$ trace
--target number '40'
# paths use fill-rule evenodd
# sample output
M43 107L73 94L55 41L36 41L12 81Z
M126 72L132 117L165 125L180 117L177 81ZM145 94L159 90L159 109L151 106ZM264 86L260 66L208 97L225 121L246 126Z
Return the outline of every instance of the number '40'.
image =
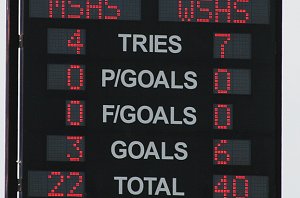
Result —
M225 175L218 180L220 181L215 182L214 187L214 194L218 196L214 196L214 197L231 198L248 198L249 196L249 181L246 176L229 176Z

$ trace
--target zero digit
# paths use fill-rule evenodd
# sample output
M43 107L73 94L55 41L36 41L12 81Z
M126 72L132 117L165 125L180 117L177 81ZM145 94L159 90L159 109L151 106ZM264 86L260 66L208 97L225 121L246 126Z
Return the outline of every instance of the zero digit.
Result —
M69 126L85 126L85 103L84 101L76 100L68 100L70 101L66 101L66 125Z

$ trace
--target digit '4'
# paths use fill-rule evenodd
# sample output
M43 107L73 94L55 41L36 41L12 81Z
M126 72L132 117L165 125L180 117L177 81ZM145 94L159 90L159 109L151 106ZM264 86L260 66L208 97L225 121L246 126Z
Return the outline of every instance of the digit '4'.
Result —
M76 30L70 38L69 40L68 38L68 47L73 48L77 49L76 50L76 54L80 55L81 53L82 55L82 51L80 51L84 48L84 44L81 41L81 31L80 29L76 29Z

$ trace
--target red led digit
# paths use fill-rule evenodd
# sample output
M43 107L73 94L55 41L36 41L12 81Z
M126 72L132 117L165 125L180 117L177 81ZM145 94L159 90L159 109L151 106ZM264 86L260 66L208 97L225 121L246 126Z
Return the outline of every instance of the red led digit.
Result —
M228 94L231 89L231 72L230 72L226 69L217 69L217 70L214 74L214 87L215 91L219 94ZM225 83L226 85L226 89L222 89L221 90L220 85L223 81L221 82L219 77L220 73L225 73L226 75L226 79Z
M65 1L67 0L49 0L49 18L53 18L53 10L55 9L59 9L61 12L61 18L65 18Z
M227 17L227 23L230 23L231 21L231 0L215 0L215 22L219 22L219 13L225 13ZM219 2L221 1L227 1L227 6L222 8L219 7Z
M223 38L225 40L223 41L225 42L221 43L220 48L220 58L223 58L221 59L225 58L225 44L226 46L231 39L231 34L217 33L216 32L215 37Z
M190 4L190 7L189 8L183 7L183 3L181 2L184 0L178 0L178 16L180 20L181 18L181 21L185 21L190 22L192 18L193 20L195 16L195 1L193 0L189 0Z
M235 178L233 180L233 185L232 185L233 187L232 194L234 198L248 198L249 196L249 180L245 178L247 177L245 176L235 176ZM242 180L244 184L244 195L242 196L238 195L237 191L238 192L241 192L241 189L238 189L237 185L237 181L240 180Z
M83 183L83 176L79 173L81 172L69 172L67 175L67 183L68 181L67 189L68 187L67 197L83 197L83 194L81 193L76 193L76 191ZM74 181L73 183L73 179L75 179ZM72 183L71 181L72 179Z
M231 193L230 189L228 189L228 180L226 175L224 175L222 179L221 177L221 180L217 183L218 184L214 186L214 193L219 193L223 194L223 197L226 198L229 196L227 195Z
M231 118L232 120L232 110L231 112L232 107L229 105L225 104L218 104L214 106L214 128L219 129L227 130L232 128ZM220 115L220 111L224 111L225 109L225 113L224 115Z
M248 198L249 196L249 180L245 177L247 176L229 176L225 175L217 178L221 181L214 182L214 193L222 194L223 196L223 198L231 198L229 197L236 198Z
M206 13L207 17L208 18L197 18L197 22L203 22L207 23L212 21L211 20L213 19L213 12L208 8L206 8L202 7L201 1L199 0L197 2L197 11L198 9L200 13ZM202 1L208 2L212 2L212 0L204 0Z
M48 181L49 179L48 183L52 183L54 181L50 181L55 179L56 185L53 186L53 189L50 190L50 192L48 192L48 197L62 197L66 196L63 194L65 193L59 192L59 190L61 187L62 183L66 182L65 181L65 178L62 172L51 172L48 176Z
M70 66L67 70L67 86L68 86L70 90L82 90L84 85L84 69L79 65L70 65ZM71 80L75 77L72 77L72 71L74 71L75 70L79 70L79 74L78 78L80 79L76 79L79 83L78 85L74 85L73 81Z
M221 165L226 165L231 161L231 157L229 153L227 152L229 151L223 150L219 150L219 148L227 144L229 142L226 140L220 140L220 142L215 146L214 147L214 160L216 164Z
M68 47L73 48L77 49L76 50L76 54L81 54L81 48L85 47L84 46L83 42L82 44L81 41L81 30L79 29L77 29L71 37L72 38L68 39Z
M84 125L84 106L83 102L82 102L78 100L70 100L72 101L67 101L66 118L66 124L70 126L80 126Z
M109 5L109 1L107 0L105 0L105 5L107 8L108 9L114 10L115 14L115 16L105 16L105 19L112 20L117 20L120 16L121 13L119 8L117 7L119 6L113 5Z
M83 152L79 145L80 145L81 141L82 143L83 137L81 136L67 136L67 141L71 141L72 142L72 146L74 150L78 153L77 156L73 156L69 153L67 153L67 158L70 159L68 160L73 162L77 161L80 161L83 157Z
M249 3L249 0L235 0L233 3L233 7L237 14L238 13L244 14L244 19L234 19L233 21L234 23L238 23L245 24L250 18L249 14L246 9L241 9L238 7L239 3Z

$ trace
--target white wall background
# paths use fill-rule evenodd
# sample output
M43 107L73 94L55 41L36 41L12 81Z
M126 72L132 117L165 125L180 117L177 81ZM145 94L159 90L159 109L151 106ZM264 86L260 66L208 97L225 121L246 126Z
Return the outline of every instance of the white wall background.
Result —
M300 187L299 188L300 170L300 98L300 50L300 15L299 8L300 4L299 0L284 0L283 13L283 85L283 198L296 198L300 197L299 193Z
M283 115L283 198L299 198L300 164L300 9L299 11L300 4L300 0L283 0L284 4L283 39ZM0 0L0 198L4 197L4 144L5 140L4 136L5 128L5 70L6 65L5 60L5 26L6 28L5 21L5 0Z

